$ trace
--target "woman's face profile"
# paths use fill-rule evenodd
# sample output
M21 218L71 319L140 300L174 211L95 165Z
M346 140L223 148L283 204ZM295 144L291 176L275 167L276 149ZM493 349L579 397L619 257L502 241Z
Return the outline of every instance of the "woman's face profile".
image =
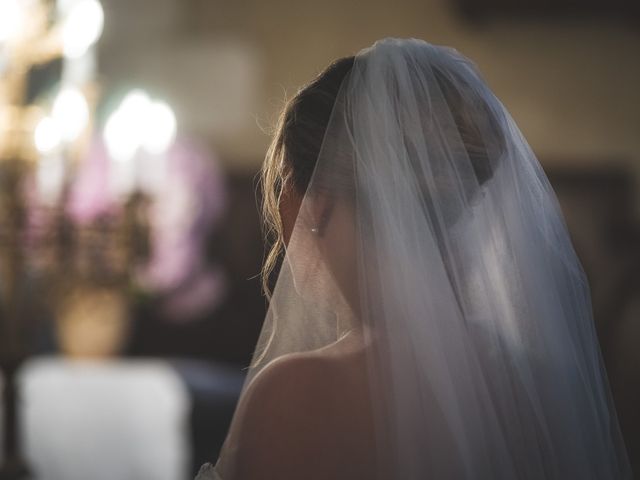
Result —
M294 256L289 263L295 287L299 295L315 297L329 285L337 286L340 291L332 293L332 298L342 297L350 304L357 300L355 291L357 275L355 261L355 227L353 207L348 201L325 194L305 195L295 188L288 188L282 191L279 204L283 240L288 254Z
M280 197L279 206L279 213L281 221L283 239L285 246L288 246L296 221L300 207L302 202L303 196L296 188L290 187L284 189Z

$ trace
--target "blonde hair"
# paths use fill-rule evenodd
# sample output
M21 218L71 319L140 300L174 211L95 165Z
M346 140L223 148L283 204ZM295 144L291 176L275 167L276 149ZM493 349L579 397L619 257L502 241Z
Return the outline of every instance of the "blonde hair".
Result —
M261 207L265 240L269 246L261 272L263 292L269 300L271 296L270 281L284 251L283 227L279 209L282 194L287 189L292 188L304 194L309 185L332 110L342 82L353 66L355 58L351 56L338 59L302 88L288 101L278 119L272 142L267 152L260 174L260 185L262 192L262 202Z
M260 187L262 195L261 210L263 221L263 229L265 240L269 246L261 271L261 283L263 292L269 301L271 297L270 279L284 251L284 244L283 227L279 209L280 201L287 177L284 161L283 128L287 111L285 107L279 118L273 140L267 151L260 173Z

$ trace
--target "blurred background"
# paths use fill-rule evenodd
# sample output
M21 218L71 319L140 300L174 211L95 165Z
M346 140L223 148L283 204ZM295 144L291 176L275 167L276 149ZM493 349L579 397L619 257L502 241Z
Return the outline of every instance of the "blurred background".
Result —
M1 403L0 479L191 479L201 463L216 460L266 311L257 276L263 255L255 178L269 141L269 132L285 100L335 58L354 53L384 36L415 37L452 46L473 59L498 97L505 103L542 163L557 192L577 250L591 282L596 323L618 413L634 468L640 470L640 15L638 0L398 0L394 2L211 0L0 0L0 329Z

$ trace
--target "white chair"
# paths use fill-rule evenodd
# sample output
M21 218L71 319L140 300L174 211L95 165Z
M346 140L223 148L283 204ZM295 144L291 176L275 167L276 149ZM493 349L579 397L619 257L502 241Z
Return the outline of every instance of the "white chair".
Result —
M24 453L34 478L44 480L182 480L189 476L190 448L188 437L188 424L190 408L189 396L181 380L170 366L160 361L74 361L57 358L41 358L28 362L20 373L18 382L21 394L21 419Z

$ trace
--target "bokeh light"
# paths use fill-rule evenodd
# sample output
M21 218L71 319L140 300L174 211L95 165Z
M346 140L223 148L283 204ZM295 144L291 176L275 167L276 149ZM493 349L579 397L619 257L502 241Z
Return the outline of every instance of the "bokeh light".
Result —
M76 58L84 55L87 51L100 37L102 33L104 22L104 13L101 5L98 0L80 0L77 4L73 6L64 21L63 30L63 49L65 57Z
M119 162L126 162L132 160L140 148L144 148L149 153L158 155L166 151L173 142L176 135L176 120L174 112L166 102L152 99L145 91L137 89L128 93L117 108L112 112L105 125L103 134L107 149L112 158Z
M18 0L0 0L0 44L10 41L18 34L21 32L25 19L24 1Z
M52 117L60 127L62 139L68 142L73 141L78 138L86 127L90 117L89 107L86 99L80 90L74 87L62 89L57 96L53 104L52 111Z
M62 137L62 133L57 123L53 118L46 116L39 121L35 129L34 136L34 143L36 148L41 154L46 155L51 153L57 149L60 145Z

